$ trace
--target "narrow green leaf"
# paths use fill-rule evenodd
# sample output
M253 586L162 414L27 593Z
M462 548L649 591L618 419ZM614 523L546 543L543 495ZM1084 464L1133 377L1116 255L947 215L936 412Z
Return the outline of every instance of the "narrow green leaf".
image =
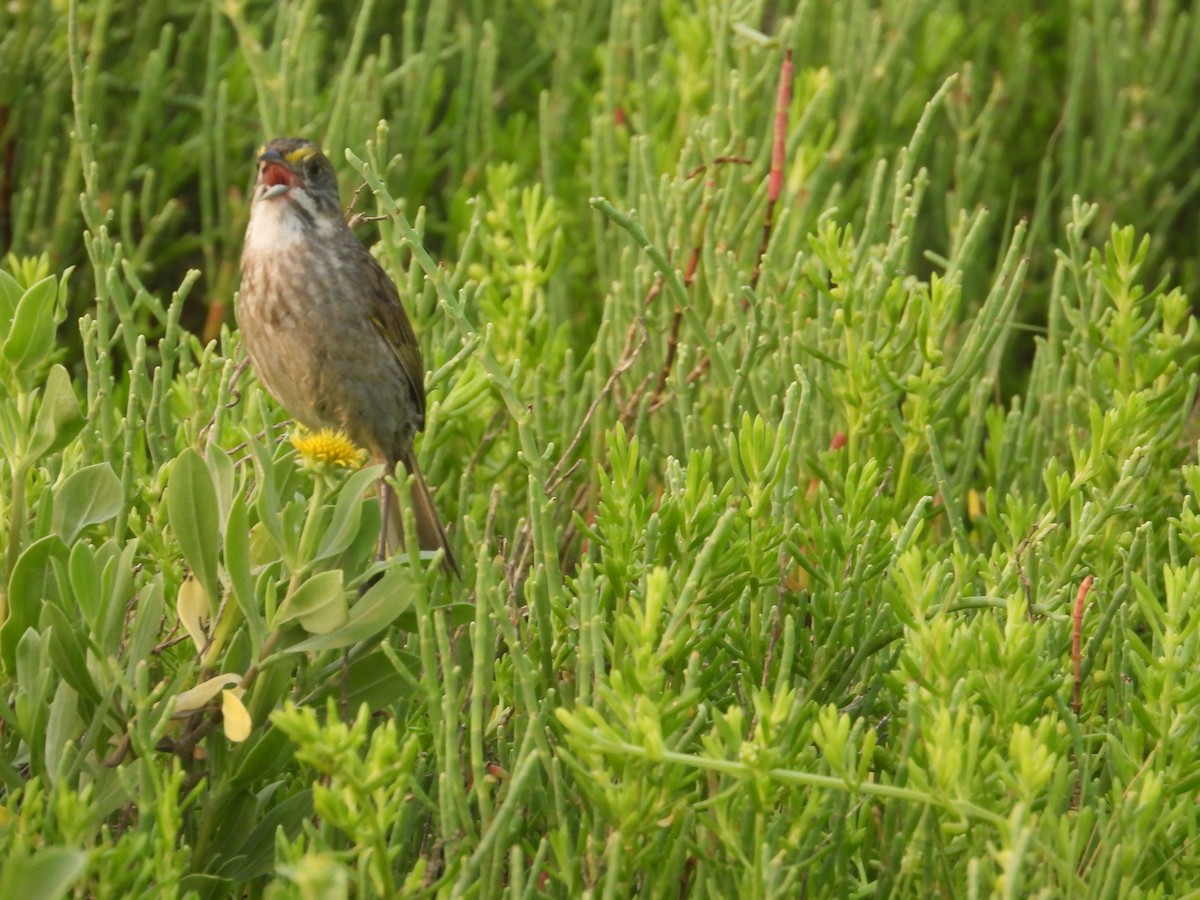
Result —
M279 513L280 507L280 493L276 483L274 462L268 448L251 437L250 444L256 466L256 498L255 507L259 515L259 523L274 544L276 548L291 568L294 562L294 554L285 537Z
M224 549L224 562L234 596L249 626L253 650L257 654L265 635L265 627L254 589L254 583L251 570L250 536L246 504L241 496L233 497L225 530Z
M228 454L219 446L214 444L209 446L206 455L206 461L215 486L219 517L219 524L223 525L227 522L234 493L235 484L233 463Z
M294 757L296 747L295 743L276 727L270 726L252 735L241 754L239 763L231 778L231 784L235 786L244 786L262 782L283 772Z
M99 607L96 612L97 619L90 632L101 656L115 654L125 635L124 627L127 605L134 592L134 573L139 544L138 540L130 540L120 551L119 556L113 555L104 566L101 584L109 588L101 595ZM139 596L138 613L146 598Z
M158 642L162 619L166 612L161 572L139 591L137 603L133 607L133 618L125 628L126 648L123 658L127 660L126 673L131 677L138 666L142 665L152 649Z
M86 542L77 542L71 548L68 566L68 576L72 597L82 613L90 631L94 633L101 631L101 576L95 550Z
M13 730L27 745L26 761L29 775L49 780L51 774L45 769L45 744L50 701L55 687L58 682L45 650L46 640L38 630L30 628L20 637L16 652L16 683L20 686L14 705L16 726Z
M293 839L312 812L312 791L305 789L272 806L245 837L241 847L243 854L229 859L218 874L239 884L264 875L272 874L274 870L276 833L281 826L289 839Z
M44 751L46 770L53 778L58 775L64 752L69 745L73 745L85 730L85 723L79 711L79 696L66 680L59 682L49 708Z
M209 470L200 454L192 448L187 448L177 458L168 480L168 515L184 556L199 582L204 587L210 606L210 616L214 614L219 593L218 572L219 537L217 496Z
M65 612L55 603L45 605L44 613L52 626L47 643L48 653L57 674L76 691L94 703L99 703L101 695L87 667L86 656L86 639L81 640L78 630L73 626Z
M6 271L0 268L0 326L7 330L11 327L12 319L19 301L24 293L20 284Z

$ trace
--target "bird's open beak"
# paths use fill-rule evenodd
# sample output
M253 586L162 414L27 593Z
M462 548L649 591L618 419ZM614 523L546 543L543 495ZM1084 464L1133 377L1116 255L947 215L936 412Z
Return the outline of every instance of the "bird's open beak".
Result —
M260 173L259 179L267 188L259 200L270 200L287 194L295 183L295 176L279 151L275 149L268 149L259 156Z

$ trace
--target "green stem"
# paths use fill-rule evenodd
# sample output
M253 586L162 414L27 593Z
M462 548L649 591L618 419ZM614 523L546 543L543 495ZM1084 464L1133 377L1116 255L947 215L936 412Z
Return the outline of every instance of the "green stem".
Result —
M20 554L20 544L21 530L24 519L26 468L23 462L14 468L13 488L9 514L10 518L7 554L7 562L5 584L10 580Z

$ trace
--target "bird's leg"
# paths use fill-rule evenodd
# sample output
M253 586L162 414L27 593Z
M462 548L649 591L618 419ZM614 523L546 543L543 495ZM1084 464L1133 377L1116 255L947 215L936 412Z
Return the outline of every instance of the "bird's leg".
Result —
M394 498L392 488L385 479L381 478L379 482L380 511L381 517L380 532L377 544L376 563L382 563L388 557L388 537L391 508ZM363 582L357 590L360 598L382 577L382 571L378 571Z
M381 479L381 493L380 497L381 525L377 551L377 561L381 562L387 558L388 542L388 535L391 511L391 506L395 499L391 485L385 479Z

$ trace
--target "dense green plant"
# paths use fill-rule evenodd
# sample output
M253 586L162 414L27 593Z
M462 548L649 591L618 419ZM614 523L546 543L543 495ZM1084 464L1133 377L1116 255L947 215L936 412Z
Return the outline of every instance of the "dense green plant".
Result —
M1184 4L794 3L396 4L71 2L0 7L0 442L0 859L0 896L425 896L1178 895L1200 883L1195 755L1200 528L1200 468L1194 459L1198 332L1187 298L1200 288L1182 224L1195 224L1194 119L1184 102L1200 78L1196 19ZM293 132L320 141L371 223L357 226L406 297L430 367L428 430L418 448L465 572L454 581L414 550L377 564L375 478L337 438L295 434L244 367L232 310L254 147Z

